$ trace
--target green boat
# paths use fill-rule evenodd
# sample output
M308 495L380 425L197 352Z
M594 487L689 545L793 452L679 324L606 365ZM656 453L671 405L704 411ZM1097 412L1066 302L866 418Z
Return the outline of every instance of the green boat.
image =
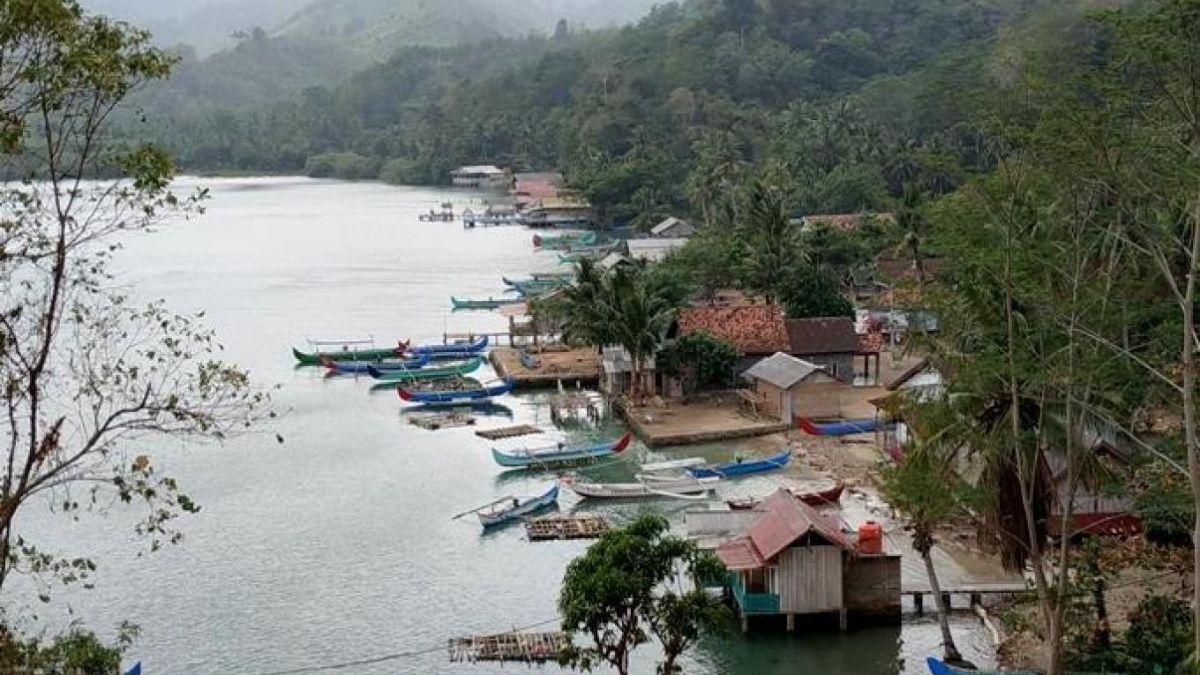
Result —
M405 347L400 347L381 349L346 350L327 352L303 352L293 347L292 351L295 358L300 365L313 366L321 365L321 360L325 358L337 362L346 362L350 361L367 362L379 361L403 357Z
M558 254L558 259L561 264L575 263L586 258L589 259L595 259L600 258L614 251L615 246L598 246L594 247L575 249L568 253L562 253Z
M497 298L478 299L459 299L451 296L451 301L452 309L457 310L486 310L497 309L503 306L522 303L522 299L506 298L496 299Z
M477 357L470 360L453 365L434 368L425 368L409 370L380 370L373 367L368 367L368 372L373 378L382 382L393 383L407 383L421 381L428 381L460 377L479 369L483 363L483 357Z
M586 246L593 245L597 239L597 233L590 231L586 232L573 234L567 234L556 236L542 236L535 233L533 240L535 246L544 249L563 249L571 247Z
M565 283L569 283L574 281L575 276L575 272L533 272L530 277L535 281L561 281Z

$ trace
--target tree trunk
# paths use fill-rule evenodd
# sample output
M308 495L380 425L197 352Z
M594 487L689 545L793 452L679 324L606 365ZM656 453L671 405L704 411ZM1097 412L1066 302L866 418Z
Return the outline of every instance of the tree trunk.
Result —
M1182 394L1185 437L1190 481L1194 503L1193 560L1193 574L1200 573L1200 455L1197 451L1196 408L1195 396L1196 376L1196 365L1195 356L1196 346L1195 311L1194 307L1197 265L1200 261L1200 199L1194 208L1189 264L1184 299L1181 309L1183 314L1183 330L1181 356L1183 375L1183 389ZM1200 654L1200 584L1193 581L1193 654Z
M931 542L921 544L917 550L924 563L928 579L938 613L943 646L943 656L946 663L958 664L963 662L962 656L957 648L950 629L947 603L941 592L939 580L931 556ZM915 539L914 548L918 545ZM922 539L918 535L917 540Z

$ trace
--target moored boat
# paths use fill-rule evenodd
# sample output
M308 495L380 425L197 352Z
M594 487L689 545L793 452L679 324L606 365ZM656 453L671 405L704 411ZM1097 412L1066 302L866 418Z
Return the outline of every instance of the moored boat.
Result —
M797 424L801 430L810 435L819 436L841 436L874 432L886 424L877 419L865 419L826 423L818 423L806 418L799 418Z
M509 393L514 386L510 377L500 382L476 389L453 391L425 392L414 391L402 387L397 390L401 399L408 402L423 403L468 403L487 399Z
M322 365L332 372L342 374L367 374L370 370L389 371L402 371L412 369L418 369L430 362L432 358L427 354L416 354L413 358L403 359L389 359L374 361L336 361L327 357L321 357L320 361Z
M451 305L453 310L488 310L497 309L503 306L522 303L523 300L516 298L508 298L462 299L451 296Z
M397 347L388 348L352 349L344 346L342 350L303 352L296 348L292 348L293 355L299 364L317 366L322 364L322 357L338 362L349 361L377 361L385 359L402 358L408 347L406 343L401 342Z
M985 671L961 669L950 665L934 657L928 657L926 663L931 675L1037 675L1032 671Z
M694 478L706 478L711 477L724 478L747 475L777 470L787 465L791 458L792 452L790 448L767 458L756 460L737 459L731 462L688 468L687 470Z
M546 249L550 249L580 246L589 246L594 244L597 239L597 233L592 231L578 233L557 235L558 236L543 236L539 234L533 235L533 243L535 247Z
M602 257L614 251L616 247L609 245L600 246L573 248L568 252L558 254L558 259L561 264L576 263L586 258L597 259Z
M556 468L586 463L621 453L627 448L632 438L631 434L627 432L618 440L577 447L566 447L561 444L542 448L502 451L492 448L492 456L498 465L508 468Z
M838 503L845 487L841 482L832 487L825 490L813 492L801 492L794 488L789 488L789 492L803 502L810 506L817 507ZM762 500L758 498L748 498L730 499L725 502L733 509L742 510L755 508Z
M540 495L532 497L506 497L475 512L484 528L495 526L510 522L548 507L556 503L560 487L556 484L551 484L547 490Z
M634 499L660 497L669 497L693 495L702 495L714 489L720 478L697 478L689 476L668 478L664 477L653 480L647 480L642 476L643 480L633 483L598 483L571 478L562 479L563 484L581 497L596 499Z
M476 356L462 363L443 367L431 368L421 368L409 370L381 370L368 363L367 373L374 379L389 382L407 382L446 379L471 373L481 367L483 362L482 357Z
M485 335L477 338L470 342L460 342L438 345L440 344L421 345L409 348L408 351L415 354L426 353L434 354L447 353L480 352L487 348L489 341L488 337Z

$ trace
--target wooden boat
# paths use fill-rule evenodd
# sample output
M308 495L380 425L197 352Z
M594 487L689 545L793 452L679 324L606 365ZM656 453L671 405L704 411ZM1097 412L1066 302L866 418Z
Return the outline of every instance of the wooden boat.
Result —
M486 349L489 343L489 338L485 335L478 338L471 342L458 342L446 344L438 344L422 345L410 348L407 350L414 354L427 353L435 355L441 353L459 353L468 352L477 353Z
M1036 675L1035 671L989 671L967 670L953 667L934 657L928 657L926 663L931 675Z
M469 390L436 392L417 392L402 387L397 390L400 397L404 401L420 403L468 403L487 399L509 393L513 387L513 382L510 377L502 381L491 385Z
M799 428L809 435L820 436L842 436L873 432L882 427L886 424L875 418L828 423L816 423L806 418L799 418L798 423Z
M565 283L569 283L575 279L575 272L534 272L530 274L534 281L544 281L548 280L561 281Z
M502 298L498 299L490 297L486 299L460 299L452 296L450 299L453 310L488 310L497 309L507 305L518 304L525 301L517 298Z
M566 234L555 236L542 236L538 234L533 235L533 243L535 247L550 249L572 246L589 246L594 244L597 239L597 234L593 231L571 234Z
M492 448L492 456L498 465L508 468L553 468L576 465L619 454L627 448L632 438L631 434L627 432L618 440L577 447L565 447L561 445L532 449L527 449L505 452Z
M581 497L593 499L634 499L696 495L703 495L712 490L721 479L716 477L708 478L697 478L689 476L679 477L660 477L654 480L646 480L647 476L643 475L638 483L598 483L570 478L561 479L563 484Z
M519 281L513 284L513 289L522 296L533 296L545 294L558 289L564 286L566 282L556 281Z
M326 367L329 371L340 374L367 374L370 370L387 371L404 371L412 369L418 369L430 362L431 358L429 354L417 354L413 358L403 359L390 359L375 361L335 361L326 357L321 357L321 364Z
M475 371L482 366L483 361L481 357L476 356L471 359L455 365L435 368L424 368L409 370L381 370L368 363L367 373L373 378L377 380L392 382L407 382L426 381L451 378L465 375Z
M575 263L586 258L591 258L593 259L603 257L614 250L614 246L594 246L596 247L575 248L566 253L560 253L557 258L561 264Z
M476 511L481 524L486 528L503 524L533 513L556 503L559 491L558 484L553 484L542 494L535 497L507 497Z
M323 358L338 362L349 361L363 361L370 362L403 357L408 348L407 343L402 343L395 347L380 349L351 349L345 348L339 351L325 351L303 352L293 347L292 350L294 357L300 365L321 366Z
M779 469L787 465L791 458L792 452L790 448L768 458L757 460L736 460L729 462L686 469L690 474L697 478L717 477L724 478L761 473Z
M838 503L844 490L844 485L839 483L834 486L822 491L803 493L790 487L789 492L810 506L817 507ZM739 510L753 509L761 503L761 499L750 497L751 498L731 499L725 501L732 509Z

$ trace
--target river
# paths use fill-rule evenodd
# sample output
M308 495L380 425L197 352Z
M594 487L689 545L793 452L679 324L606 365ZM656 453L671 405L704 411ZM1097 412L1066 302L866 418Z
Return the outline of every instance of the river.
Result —
M136 514L120 508L75 522L39 510L24 525L67 554L92 553L100 566L94 590L61 590L49 606L9 602L9 614L61 622L77 617L106 634L122 619L141 625L142 633L132 653L148 675L255 674L409 653L398 658L336 671L350 673L501 673L514 666L450 664L444 647L451 636L494 632L553 621L561 573L587 542L528 543L519 527L482 535L474 518L452 521L450 515L509 493L534 493L546 480L501 481L484 442L467 429L428 432L405 423L395 393L370 393L364 380L324 378L319 368L296 369L288 348L317 336L373 336L380 345L402 338L439 341L443 331L503 330L506 320L493 313L450 313L449 295L486 297L501 292L500 277L555 267L552 254L534 252L527 229L512 227L465 230L457 223L418 223L417 215L448 199L463 205L470 193L303 179L274 178L200 180L213 191L206 215L130 241L118 259L122 279L142 298L165 298L176 312L204 311L235 362L249 368L257 385L280 385L273 402L283 417L259 432L220 445L187 448L171 441L151 449L155 458L204 508L183 520L184 544L142 556L129 526ZM899 628L801 636L763 635L704 641L688 657L685 671L710 675L923 673L922 658L938 650L936 625L929 619L909 619ZM514 421L551 426L542 394L504 397ZM973 619L955 618L960 649L979 663L991 662L985 636ZM606 508L620 519L644 509L660 509L681 525L683 504L647 503ZM775 479L768 477L737 484L742 493L766 493ZM637 673L653 673L653 648L639 649Z

